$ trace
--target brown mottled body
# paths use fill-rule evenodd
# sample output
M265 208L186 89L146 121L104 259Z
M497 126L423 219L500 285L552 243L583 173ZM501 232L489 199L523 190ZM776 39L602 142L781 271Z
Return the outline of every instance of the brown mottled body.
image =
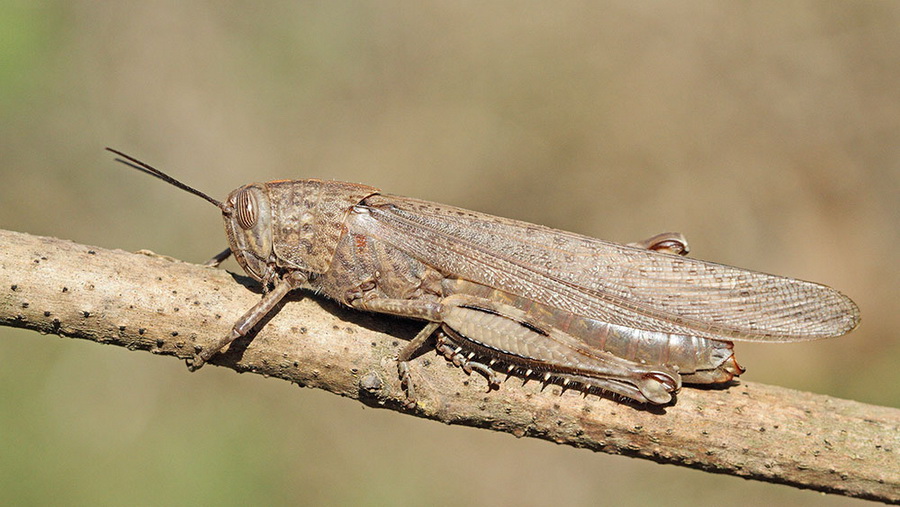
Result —
M194 370L236 338L249 332L291 289L312 289L351 307L429 321L399 357L399 369L412 402L415 396L406 361L438 330L437 349L468 372L478 370L495 386L494 368L586 389L609 391L642 402L667 403L684 383L725 383L743 371L734 359L731 340L786 342L826 338L844 334L857 325L860 313L851 299L823 285L686 258L687 244L679 234L663 234L639 243L624 245L417 199L381 194L377 189L363 185L315 180L286 180L247 185L232 192L224 202L217 201L118 151L140 169L204 197L222 209L231 252L249 275L263 283L266 293L260 302L237 321L231 334L198 353L191 363ZM216 264L228 256L225 252L214 259Z

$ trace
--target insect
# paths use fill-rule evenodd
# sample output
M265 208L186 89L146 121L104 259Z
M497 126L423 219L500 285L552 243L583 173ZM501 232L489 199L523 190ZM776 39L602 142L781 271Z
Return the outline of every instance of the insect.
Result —
M665 233L640 242L625 245L427 201L385 194L372 186L314 179L272 181L241 186L221 202L124 153L108 148L126 164L201 197L221 208L229 247L208 263L216 266L232 254L247 274L264 285L264 297L235 323L231 332L195 354L187 363L194 371L238 337L244 336L293 289L312 289L352 308L423 320L427 324L397 356L398 372L411 407L416 399L408 361L434 334L437 351L469 373L476 371L487 377L490 389L499 387L498 370L582 390L608 392L642 403L669 404L683 384L726 383L745 371L734 358L732 341L793 342L841 336L858 325L859 309L848 297L826 286L685 257L689 247L681 234Z

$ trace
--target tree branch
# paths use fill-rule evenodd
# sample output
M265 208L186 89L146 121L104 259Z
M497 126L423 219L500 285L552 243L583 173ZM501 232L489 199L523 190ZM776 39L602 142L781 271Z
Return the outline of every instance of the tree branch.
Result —
M248 371L330 391L365 403L444 422L486 428L606 452L838 494L900 503L900 410L747 382L725 389L683 389L674 406L646 409L531 381L509 380L497 391L486 394L484 378L468 376L429 350L411 364L420 404L413 412L405 410L394 357L422 324L384 316L354 312L317 298L298 293L276 311L256 335L235 342L226 353L214 357L211 363L241 371ZM159 256L96 248L61 240L0 230L0 324L186 358L195 350L227 333L234 321L260 298L256 284L244 277Z

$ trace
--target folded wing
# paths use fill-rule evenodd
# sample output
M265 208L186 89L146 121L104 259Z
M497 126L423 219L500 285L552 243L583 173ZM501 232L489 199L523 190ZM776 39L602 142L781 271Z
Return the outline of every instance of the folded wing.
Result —
M840 292L822 285L628 246L526 223L405 197L373 196L365 200L364 213L354 218L355 227L362 227L364 233L402 249L442 272L510 292L580 315L638 329L700 336L707 338L781 342L819 339L843 335L859 324L859 311L854 303Z

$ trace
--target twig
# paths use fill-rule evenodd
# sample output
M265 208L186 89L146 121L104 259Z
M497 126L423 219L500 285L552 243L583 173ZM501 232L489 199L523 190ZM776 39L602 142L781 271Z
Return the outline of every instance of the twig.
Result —
M414 411L405 410L394 357L422 323L350 311L323 300L299 293L274 313L256 335L238 341L210 362L240 371L249 371L325 390L375 406L451 423L492 429L584 448L827 492L889 502L900 502L900 410L747 382L724 389L683 389L674 405L652 410L536 383L510 379L497 391L486 393L484 378L467 376L430 351L412 361L419 403ZM0 324L186 358L195 348L226 334L235 320L259 299L257 284L241 276L153 255L95 248L66 241L0 230Z

